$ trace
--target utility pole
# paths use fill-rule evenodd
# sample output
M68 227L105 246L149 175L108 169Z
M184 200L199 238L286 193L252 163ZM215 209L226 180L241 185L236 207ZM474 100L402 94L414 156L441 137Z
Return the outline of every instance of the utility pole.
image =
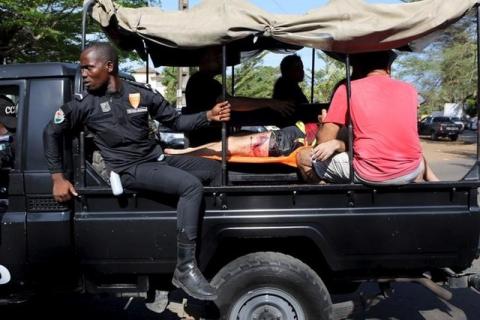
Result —
M185 97L186 85L189 78L189 68L187 67L179 67L178 70L177 88L176 103L177 109L182 108L186 106L186 99ZM184 10L188 9L188 0L178 0L179 10Z

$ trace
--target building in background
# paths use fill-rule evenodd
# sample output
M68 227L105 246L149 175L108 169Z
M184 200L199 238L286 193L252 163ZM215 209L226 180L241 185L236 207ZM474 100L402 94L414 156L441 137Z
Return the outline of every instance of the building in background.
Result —
M150 67L149 72L149 76L148 74L149 79L148 83L155 89L164 96L165 96L165 92L166 88L161 82L161 74L156 70ZM135 79L137 82L146 83L147 83L147 70L145 67L141 67L132 71L132 75Z

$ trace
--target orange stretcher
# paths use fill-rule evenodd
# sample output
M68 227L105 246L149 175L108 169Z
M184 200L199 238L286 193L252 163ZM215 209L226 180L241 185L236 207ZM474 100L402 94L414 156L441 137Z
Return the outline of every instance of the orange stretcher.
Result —
M278 164L282 164L296 168L297 168L296 155L301 149L307 148L307 146L303 146L294 150L293 152L286 156L272 157L258 157L236 156L227 156L227 162L232 163L240 163L265 164L269 163ZM203 157L215 160L222 160L221 156L204 156Z

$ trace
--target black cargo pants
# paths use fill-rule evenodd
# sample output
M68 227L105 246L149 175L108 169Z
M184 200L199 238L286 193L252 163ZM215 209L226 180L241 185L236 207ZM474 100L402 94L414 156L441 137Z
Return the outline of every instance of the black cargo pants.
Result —
M133 166L121 174L122 185L126 188L134 190L156 192L170 195L179 196L177 207L177 226L178 230L183 230L190 240L196 239L201 205L203 200L203 184L213 186L217 186L221 184L221 165L216 161L199 157L183 156L167 156L163 161L143 163Z

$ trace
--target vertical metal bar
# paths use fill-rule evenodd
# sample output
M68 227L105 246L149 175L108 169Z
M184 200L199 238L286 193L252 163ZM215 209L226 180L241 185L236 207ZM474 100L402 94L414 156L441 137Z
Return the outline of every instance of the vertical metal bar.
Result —
M231 67L231 95L234 96L235 96L235 69L233 64Z
M189 5L189 1L187 0L179 0L178 2L178 6L179 10L183 10L187 9Z
M314 95L315 77L315 57L316 49L314 48L312 48L312 55L311 78L311 86L310 99L310 103L313 103L314 101Z
M477 161L479 161L480 159L480 131L478 128L478 126L480 122L480 101L479 97L480 93L480 6L477 6L476 11L477 9L477 107ZM478 166L477 178L478 177L480 177L480 166Z
M82 33L81 46L82 52L85 47L86 41L87 17L87 15L93 5L95 1L93 0L92 0L85 2L85 3L83 7L82 20Z
M145 39L143 39L143 43L146 55L146 79L145 83L148 84L149 84L149 54L147 46ZM147 1L147 6L150 7L151 5L150 0Z
M150 57L149 54L148 49L145 45L146 55L147 53L146 66L146 83L149 84L149 67L150 69L149 64Z
M181 109L186 106L186 85L188 81L189 75L189 67L179 66L177 68L177 82L176 101L176 105L177 109ZM187 10L189 6L189 0L178 0L178 10L180 11Z
M80 182L80 187L86 187L86 166L85 145L85 135L84 131L80 131L79 141L79 145L80 151L79 149L80 165L80 179L79 184Z
M227 152L228 148L227 139L227 124L224 122L222 122L222 127L221 131L222 139L222 184L223 186L227 185L228 181L227 162ZM226 85L227 78L226 71L227 66L226 57L227 54L226 45L222 45L222 97L225 102L227 96Z
M347 86L346 84L347 92L347 105L348 127L348 150L350 170L350 183L354 183L353 159L353 129L351 115L350 117L351 111L351 87L350 64L350 56L348 53L346 56L346 74Z
M86 167L85 144L85 133L82 131L79 136L79 157L80 162L79 167L80 173L80 177L79 181L80 187L86 187ZM82 52L85 48L86 44L87 23L88 13L92 7L95 2L94 0L90 0L85 2L83 7L82 18L82 25L81 48ZM82 92L84 88L83 81L81 81L79 87L79 92Z

